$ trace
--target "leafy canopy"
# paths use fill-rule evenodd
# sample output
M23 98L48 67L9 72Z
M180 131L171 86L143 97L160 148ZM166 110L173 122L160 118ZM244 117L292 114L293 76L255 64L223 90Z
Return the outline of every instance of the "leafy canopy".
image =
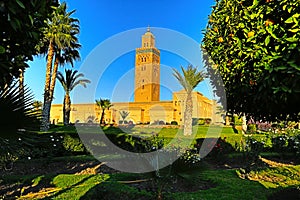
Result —
M215 86L216 91L219 97L224 98L218 92L224 82L229 111L239 113L243 112L258 117L266 117L270 119L277 119L282 118L299 119L300 105L300 59L299 55L300 51L300 0L217 0L210 15L207 27L204 33L203 46L207 53L205 56L211 59L205 59L208 73L212 82ZM216 73L220 73L222 80L217 80Z
M0 2L0 30L1 34L0 47L0 88L3 88L7 83L9 86L13 79L19 76L20 72L29 67L26 62L33 59L33 55L36 55L35 47L38 43L42 35L40 29L44 26L43 22L51 11L51 5L54 5L58 2L54 1L20 0L4 0Z

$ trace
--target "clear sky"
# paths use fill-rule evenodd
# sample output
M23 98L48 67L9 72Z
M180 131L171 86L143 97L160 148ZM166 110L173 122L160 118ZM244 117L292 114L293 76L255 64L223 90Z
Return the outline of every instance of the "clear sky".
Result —
M141 35L145 33L148 24L156 38L156 47L161 50L161 81L165 86L161 86L161 100L172 100L172 91L181 89L177 82L171 74L172 72L171 68L179 68L182 64L185 68L188 63L195 64L188 59L165 48L167 44L175 46L169 48L180 49L184 45L186 38L181 40L182 44L176 38L181 37L180 33L191 40L199 46L203 36L203 31L206 26L208 16L211 11L211 6L215 4L214 0L189 0L187 1L177 0L88 0L84 1L74 0L67 0L68 10L77 10L72 16L80 20L80 30L79 41L82 45L80 51L81 61L75 63L75 69L82 71L96 86L96 91L93 92L92 98L85 98L87 95L80 95L80 86L72 92L77 93L73 103L79 103L90 102L100 98L109 98L113 101L125 101L132 100L133 89L134 85L133 73L134 65L134 48L140 47ZM42 57L35 57L34 61L29 63L30 67L25 74L25 82L32 90L36 99L42 101L42 97L45 79L46 58ZM100 78L95 82L91 74L95 74L93 70L103 69L103 59L105 59L121 48L125 48L127 44L130 50L122 53L106 66ZM58 80L55 90L53 103L62 103L64 92ZM197 89L205 95L211 97L211 92L206 84L202 83ZM89 74L82 70L88 64L94 65L92 69ZM125 39L120 46L110 38ZM109 45L113 44L113 48L107 48L103 56L103 48L105 44ZM167 33L174 33L174 39L170 36ZM132 34L126 38L126 33ZM71 66L66 66L66 68L71 68ZM184 46L182 49L189 48ZM58 70L63 71L62 67ZM169 38L170 42L165 40ZM99 55L102 51L102 57Z

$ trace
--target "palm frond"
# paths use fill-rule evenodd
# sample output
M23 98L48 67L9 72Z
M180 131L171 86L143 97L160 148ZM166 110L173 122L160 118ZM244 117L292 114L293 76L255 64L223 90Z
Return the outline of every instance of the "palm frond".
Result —
M58 72L57 77L58 79L61 83L66 93L67 92L71 92L77 85L81 85L84 87L86 87L86 84L91 82L90 80L86 79L79 79L85 75L81 73L79 73L79 75L77 70L65 69L65 76L60 72Z
M198 72L197 67L193 67L192 65L188 65L187 69L184 69L181 65L182 74L181 74L175 69L173 69L173 74L175 77L186 91L188 92L192 92L192 91L200 82L204 80L204 73L203 71L199 71Z
M6 132L1 130L7 130L16 131L21 128L30 129L34 129L39 127L39 120L41 115L35 111L32 107L34 100L33 94L30 92L29 88L25 86L23 92L19 92L18 82L16 82L4 90L0 90L0 105L1 115L6 117L4 117L0 120L0 133L4 133Z

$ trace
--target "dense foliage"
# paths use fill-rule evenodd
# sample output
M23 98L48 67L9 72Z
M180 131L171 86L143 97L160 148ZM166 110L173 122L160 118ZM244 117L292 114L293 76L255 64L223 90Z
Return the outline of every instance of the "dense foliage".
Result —
M78 135L73 133L69 134L68 133L60 134L40 134L22 133L18 133L16 138L1 138L0 143L0 168L9 168L17 160L23 159L27 160L35 159L46 158L75 155L88 154L88 153L80 139Z
M290 119L295 119L299 118L300 106L299 108L300 94L300 63L299 54L300 50L299 46L300 36L300 0L294 0L218 0L211 13L203 41L203 46L206 51L205 57L207 69L210 77L218 92L223 83L225 87L228 106L228 110L238 113L244 112L253 116L264 117L271 119L279 118L286 119L287 115ZM222 81L218 80L216 73L220 73Z
M6 83L10 83L14 77L18 77L21 71L22 71L29 66L25 63L29 60L32 60L32 56L36 54L35 46L37 45L41 37L41 33L40 28L44 25L42 23L47 16L50 9L51 4L53 4L57 1L21 0L5 0L0 2L0 32L1 36L0 45L0 88L4 87Z

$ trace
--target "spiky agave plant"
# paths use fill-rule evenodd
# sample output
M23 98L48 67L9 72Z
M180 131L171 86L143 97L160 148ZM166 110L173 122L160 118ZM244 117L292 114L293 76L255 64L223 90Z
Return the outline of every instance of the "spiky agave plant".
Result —
M14 82L13 84L9 86L4 89L0 90L0 110L1 114L0 127L0 136L4 135L9 132L10 133L16 133L20 129L32 130L38 128L41 118L40 114L35 111L32 106L34 99L33 95L30 91L28 87L25 86L24 89L20 90L18 82Z

